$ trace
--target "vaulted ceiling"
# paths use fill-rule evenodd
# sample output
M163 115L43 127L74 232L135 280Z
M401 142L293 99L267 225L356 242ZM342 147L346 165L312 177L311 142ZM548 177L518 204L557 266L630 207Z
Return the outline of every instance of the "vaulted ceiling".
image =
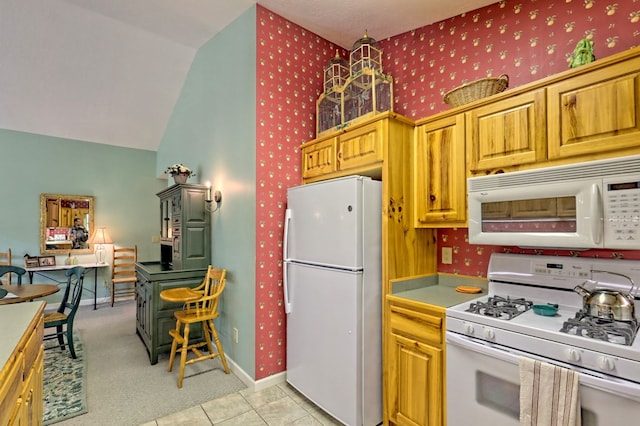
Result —
M151 150L157 149L186 76L198 48L256 3L340 46L348 48L367 30L369 35L380 40L490 4L494 0L365 0L48 0L0 0L0 128L106 144Z

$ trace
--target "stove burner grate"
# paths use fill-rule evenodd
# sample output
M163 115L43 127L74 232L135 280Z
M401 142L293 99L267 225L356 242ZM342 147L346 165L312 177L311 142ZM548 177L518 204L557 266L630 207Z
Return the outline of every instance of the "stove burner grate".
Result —
M465 311L500 319L510 320L532 308L533 303L522 298L512 299L508 297L495 296L491 296L484 302L480 301L471 303Z
M588 338L629 346L632 344L638 329L639 325L637 320L629 321L619 321L594 317L581 310L576 313L574 318L565 321L560 331L571 334Z

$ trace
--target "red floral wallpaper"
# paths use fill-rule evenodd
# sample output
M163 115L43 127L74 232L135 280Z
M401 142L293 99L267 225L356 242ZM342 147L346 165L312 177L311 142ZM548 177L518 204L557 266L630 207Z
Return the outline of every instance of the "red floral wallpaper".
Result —
M442 100L443 94L463 83L488 76L508 74L511 88L566 70L569 56L580 39L593 39L596 58L602 58L640 44L640 0L609 1L603 0L505 0L489 6L383 40L377 39L384 50L384 72L394 78L394 111L411 118L419 119L449 108ZM336 46L258 5L257 10L257 146L256 183L257 187L256 310L256 381L286 370L286 317L283 310L282 271L282 243L284 210L286 206L286 188L301 183L299 144L315 138L315 103L322 90L323 66L335 53ZM453 265L438 265L441 272L484 277L491 251L533 252L515 248L470 245L467 241L467 229L441 229L438 235L440 247L453 247ZM594 251L582 252L548 251L544 254L620 257L640 260L640 251Z
M300 155L299 146L304 142L315 138L315 111L316 101L322 90L323 68L329 59L335 55L336 46L308 31L259 6L257 6L257 126L256 169L257 201L256 295L256 381L285 370L286 318L283 307L282 270L282 255L283 221L286 205L286 188L301 184Z
M442 96L448 91L464 83L481 78L508 74L510 88L516 87L568 69L570 56L579 41L585 38L593 40L596 59L609 56L640 44L640 2L636 0L619 1L601 0L530 0L504 1L396 36L379 42L384 51L383 65L385 73L394 77L394 111L414 119L420 119L449 108L442 100Z

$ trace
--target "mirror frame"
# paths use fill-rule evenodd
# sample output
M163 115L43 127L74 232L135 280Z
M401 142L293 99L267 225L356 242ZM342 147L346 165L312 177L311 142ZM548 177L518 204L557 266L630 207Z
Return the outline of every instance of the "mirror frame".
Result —
M91 236L95 230L94 223L94 219L95 197L91 196L58 194L40 194L40 253L44 255L69 254L89 254L93 253L93 249L89 244L87 248L78 249L64 248L48 249L47 244L46 229L48 228L46 223L47 217L47 200L51 199L77 201L89 201L88 216L88 227L89 235Z

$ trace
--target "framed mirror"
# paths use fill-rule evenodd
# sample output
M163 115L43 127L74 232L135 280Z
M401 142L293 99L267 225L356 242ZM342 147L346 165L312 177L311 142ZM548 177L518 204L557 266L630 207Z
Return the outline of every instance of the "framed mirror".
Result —
M88 241L94 229L94 207L95 201L93 196L50 194L40 194L40 254L75 254L92 253Z

